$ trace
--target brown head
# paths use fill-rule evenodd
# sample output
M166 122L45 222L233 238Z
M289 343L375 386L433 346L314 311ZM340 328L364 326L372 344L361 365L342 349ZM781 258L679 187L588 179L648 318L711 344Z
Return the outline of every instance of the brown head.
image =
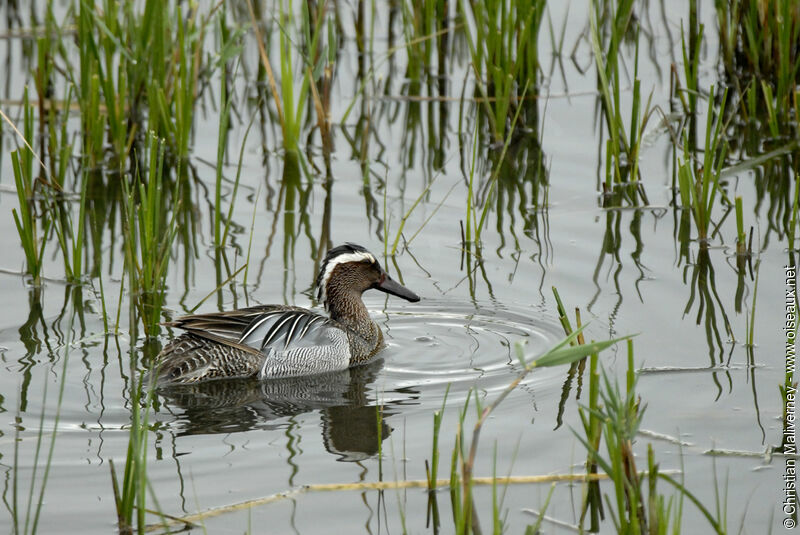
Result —
M355 244L347 243L329 250L323 262L316 281L318 292L318 299L322 301L332 317L347 313L357 314L356 310L348 312L348 308L363 306L360 297L363 292L370 289L376 289L412 302L420 301L418 296L391 278L375 257L364 248Z

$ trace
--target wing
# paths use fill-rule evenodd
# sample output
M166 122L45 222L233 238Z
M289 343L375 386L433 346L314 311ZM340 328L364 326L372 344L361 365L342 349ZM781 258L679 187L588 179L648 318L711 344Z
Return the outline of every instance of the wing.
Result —
M165 325L180 328L203 338L254 353L262 353L268 348L272 347L278 350L284 350L296 346L316 345L325 327L338 325L330 319L303 308L278 305L265 305L223 312L185 316Z
M264 353L269 347L279 351L285 351L291 348L312 346L328 342L328 336L323 337L328 327L335 326L335 322L324 316L317 314L305 309L296 308L265 313L251 323L240 337L239 342L252 347L256 347Z

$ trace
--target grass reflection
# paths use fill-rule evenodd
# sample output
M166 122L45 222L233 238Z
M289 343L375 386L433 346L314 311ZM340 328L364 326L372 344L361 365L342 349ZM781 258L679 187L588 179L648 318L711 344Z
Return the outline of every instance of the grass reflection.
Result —
M713 367L727 364L724 353L726 347L735 337L722 299L717 291L715 270L708 249L701 247L697 250L695 261L690 265L686 265L683 269L684 283L688 285L690 293L684 309L684 316L688 315L696 305L695 321L697 325L703 325L708 346L709 366ZM723 387L718 383L715 372L714 379L721 393Z

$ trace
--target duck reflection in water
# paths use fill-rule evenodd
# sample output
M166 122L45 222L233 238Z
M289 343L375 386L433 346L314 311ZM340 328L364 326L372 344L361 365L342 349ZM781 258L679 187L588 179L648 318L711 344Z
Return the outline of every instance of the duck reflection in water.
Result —
M344 461L359 461L377 455L381 441L391 434L392 428L383 420L395 412L370 399L371 387L383 365L383 359L378 359L366 365L328 373L263 381L248 379L213 381L187 385L177 385L159 389L158 393L163 402L160 412L170 412L176 419L169 426L177 431L178 436L200 434L232 433L257 429L275 429L287 426L286 418L313 411L320 411L323 443L326 450ZM404 396L415 397L415 391L403 391Z

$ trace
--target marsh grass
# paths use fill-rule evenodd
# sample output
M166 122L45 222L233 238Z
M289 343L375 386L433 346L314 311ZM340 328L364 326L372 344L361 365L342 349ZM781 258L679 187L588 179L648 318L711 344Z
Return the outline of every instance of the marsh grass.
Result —
M147 475L147 468L149 417L154 398L155 386L153 382L154 374L148 372L141 374L137 372L135 364L137 360L132 352L130 359L130 398L131 418L124 470L121 482L118 478L113 460L109 462L111 481L117 514L119 534L142 533L146 532L147 493L149 486ZM153 362L152 356L146 361ZM154 502L156 497L152 496Z
M211 9L206 18L199 18L197 5L184 12L179 2L170 11L170 3L156 0L146 0L140 8L129 1L108 0L99 8L81 0L78 11L79 73L72 74L70 57L63 58L70 70L70 77L78 87L79 102L84 130L84 153L88 156L90 165L104 161L104 147L101 133L107 130L110 143L120 171L137 140L144 140L146 132L151 130L165 140L170 154L179 164L188 156L198 81L202 67L201 52L206 27L215 10Z
M633 339L627 337L627 365L623 392L616 380L611 378L599 364L599 355L595 352L589 353L589 392L587 403L578 408L582 429L572 431L588 452L584 470L588 476L596 476L601 469L612 483L613 492L605 496L605 505L599 479L588 479L583 482L582 503L579 524L579 531L598 532L607 512L617 534L680 533L684 498L694 503L716 533L725 533L724 516L721 512L719 494L717 494L717 515L713 515L684 485L659 469L652 446L648 444L647 469L642 472L636 467L636 458L633 448L645 409L636 391L637 375L635 371ZM575 314L577 328L574 332L557 289L553 288L562 327L578 348L586 343L582 333L580 312L577 308ZM664 480L677 490L677 495L668 497L657 491L658 480ZM604 443L606 456L601 455ZM642 480L646 477L648 482L645 486Z
M700 54L704 39L704 26L697 21L696 2L690 2L690 14L687 28L681 25L681 49L685 86L681 87L679 79L675 82L676 94L683 107L683 112L688 118L688 132L686 136L692 150L697 150L697 125L698 109L697 104L701 91L699 84Z
M523 108L517 107L511 121L510 128L507 132L499 155L493 162L492 170L485 188L483 196L483 204L479 214L477 206L477 194L476 169L480 136L476 133L473 137L472 144L472 156L467 183L467 198L465 220L466 220L464 245L466 254L473 255L472 246L476 247L474 253L479 259L480 251L481 236L486 224L488 214L493 205L491 201L498 187L499 174L503 171L503 163L507 154L509 146L512 140L513 132ZM528 87L527 84L522 93L523 98L527 93Z
M121 209L125 256L116 327L129 292L133 338L140 318L147 336L158 334L173 243L179 231L192 240L195 230L181 219L188 212L190 159L195 113L216 67L220 69L219 119L213 243L224 249L230 230L244 152L243 144L226 218L222 202L222 175L235 103L230 90L238 70L243 30L227 26L225 3L215 2L206 13L195 3L115 0L79 0L68 7L64 24L57 24L50 0L45 11L46 37L25 40L37 53L30 59L32 86L39 97L33 106L23 95L20 134L24 145L10 155L18 203L12 212L25 257L25 270L37 289L42 283L42 266L47 242L55 239L63 260L66 281L78 283L102 273L102 233L116 227L113 210ZM465 247L482 270L481 237L491 211L501 212L502 195L519 184L512 170L502 169L534 117L540 82L538 38L545 0L475 2L462 0L455 6L460 22L450 25L448 2L433 0L403 4L405 42L388 50L408 50L408 76L416 81L447 78L444 60L449 38L464 39L478 98L472 100L486 121L489 141L474 136L465 208ZM684 132L678 187L681 200L681 259L689 260L688 233L693 220L703 250L714 237L712 215L723 195L719 178L746 167L722 168L729 150L725 125L755 124L748 149L784 142L782 150L760 154L746 165L766 169L756 181L759 198L778 157L795 161L798 112L798 16L791 1L761 2L738 0L716 5L722 36L720 47L731 85L737 87L737 107L717 103L711 90L705 144L698 148L690 128ZM588 405L581 413L589 474L605 471L615 480L607 504L617 531L676 529L684 497L697 502L682 486L661 476L653 451L648 449L648 484L637 475L631 444L644 410L635 394L631 344L624 390L599 371L598 345L585 344L579 317L576 331L566 322L567 345L532 362L520 358L521 376L488 406L472 392L459 414L459 427L451 457L449 486L454 527L459 533L480 530L473 490L480 433L494 409L533 367L589 361L590 383ZM311 176L299 154L304 138L310 155L314 131L319 133L329 175L332 146L331 87L342 40L338 10L327 2L294 4L280 0L266 39L253 14L252 18L287 161L278 204L286 211L284 259L291 257L302 219L311 190L300 188L300 166ZM590 28L602 113L609 138L604 144L606 205L647 203L638 166L644 130L656 108L644 96L638 76L639 40L633 1L592 3ZM147 428L152 391L141 378L131 380L131 431L123 477L113 477L120 530L143 529L147 482ZM690 2L690 22L683 46L685 89L678 92L687 115L694 117L704 90L698 84L704 28L696 23L696 2ZM714 301L721 307L707 250L686 271L692 282L687 314L698 294L708 333L717 338ZM434 491L439 480L439 437L444 407L434 415L434 442L425 482L435 526L441 522ZM32 486L26 507L15 508L14 530L36 532L48 469L36 497ZM587 482L583 515L594 529L602 522L603 498L599 482ZM631 105L625 107L622 45L625 38L636 38ZM742 199L735 199L737 262L752 253L752 233L746 246ZM502 480L492 476L492 529L503 529ZM408 216L430 196L431 181L401 219L390 253L396 254ZM219 22L220 50L217 56L204 54L205 34L214 19ZM409 106L406 131L425 128L421 106ZM798 196L796 187L788 235L790 251L795 247ZM68 111L76 103L81 117L78 138L68 128ZM654 487L658 478L678 488L676 498L665 498ZM356 98L378 77L375 63L359 85ZM44 437L41 425L33 478L38 477ZM369 175L370 157L366 140L357 153ZM73 139L79 139L78 171L72 176ZM415 142L402 141L400 150L412 161ZM95 188L108 189L108 218ZM361 55L371 55L375 30L370 30L369 45L359 44ZM488 180L482 182L478 169L483 161L491 162ZM746 341L753 347L755 297ZM87 243L93 243L97 259L89 270ZM62 192L70 183L80 190L78 199ZM254 202L250 241L254 232L259 195ZM104 322L108 331L105 296L100 278ZM367 104L363 117L368 131L372 108ZM470 436L467 424L474 408L476 421ZM780 177L798 175L791 163ZM785 183L774 196L789 199ZM84 224L97 223L89 241ZM536 156L536 173L542 172L541 151ZM706 515L715 530L723 523ZM567 317L558 298L562 321Z
M752 255L753 227L750 227L750 236L748 241L744 228L743 202L741 196L735 197L735 207L737 234L736 239L736 252L735 256L737 272L737 285L734 302L735 310L737 314L742 312L746 286L745 277L749 266L751 280L753 275ZM749 332L745 339L750 339ZM752 297L755 298L755 291Z
M129 187L123 180L124 199L123 206L125 214L123 226L125 257L132 303L143 323L146 336L155 336L160 332L159 323L166 288L164 282L170 258L171 247L177 231L176 219L181 206L165 207L165 201L169 198L164 190L166 181L164 163L165 142L152 133L148 137L147 153L148 159L147 169L136 169L134 188ZM147 178L142 178L146 172Z
M589 375L590 373L588 404L590 411L587 419L581 415L581 421L586 442L596 450L599 446L601 438L601 421L595 412L590 412L597 409L599 396L599 383L591 379L597 376L599 357L597 353L591 353L589 357ZM582 495L582 506L579 523L582 529L588 512L590 524L588 530L593 533L600 530L601 521L604 516L604 511L599 481L595 480L584 481ZM553 287L552 290L556 304L559 320L566 335L571 335L574 330L557 288ZM590 452L587 456L585 464L585 474L596 475L598 471L598 467ZM578 334L571 343L575 345L582 345L586 343L582 334ZM575 310L576 328L581 329L581 316L580 311L577 307ZM581 364L581 374L585 368L585 359L579 363L574 363L569 371L574 374L576 365Z
M634 1L623 0L614 7L615 3L593 1L590 10L590 39L598 76L598 87L601 98L601 108L609 138L605 145L605 170L603 186L604 206L619 206L623 200L633 205L649 202L640 178L639 159L645 128L656 109L651 105L652 92L642 108L641 82L638 76L639 40L637 31L634 65L633 90L629 125L626 129L622 111L621 48L625 36L632 28Z
M797 85L800 80L800 7L792 0L779 0L764 2L735 0L715 4L720 36L719 45L725 71L733 85L737 86L740 93L746 93L754 101L758 100L757 109L775 108L779 117L787 118L796 103ZM796 131L797 126L781 120L782 132Z
M40 181L34 174L34 157L38 163L43 164L35 153L32 145L34 138L34 113L28 99L27 89L23 92L22 109L22 131L14 123L10 123L22 140L23 146L10 154L18 202L18 209L12 209L13 219L25 253L26 263L25 271L31 278L33 287L39 287L41 283L43 257L52 220L39 213L43 210L42 203L37 201ZM7 121L11 122L4 113L3 118Z
M19 208L11 210L26 259L26 272L31 276L33 286L38 287L41 283L43 258L46 244L54 233L60 249L67 283L79 283L83 281L83 267L87 190L86 184L87 174L83 174L83 181L77 184L79 201L77 217L73 219L71 197L65 190L67 173L72 152L72 146L69 139L66 114L57 114L53 106L39 107L40 129L38 137L44 159L34 152L34 108L29 103L27 89L22 99L22 131L12 124L24 145L10 155ZM46 119L48 126L46 135L41 122ZM49 159L49 165L44 163Z
M715 533L726 534L724 501L717 492L716 514L712 514L681 482L660 471L651 445L648 446L646 475L648 482L645 486L637 468L633 447L644 413L645 408L635 390L636 382L633 360L633 342L628 340L627 369L624 390L603 371L601 383L595 363L590 380L600 384L591 387L600 394L593 401L596 407L584 406L578 409L585 432L599 433L605 446L605 457L601 452L598 437L573 431L589 453L589 459L607 474L612 484L612 490L606 497L608 512L617 533L634 534L680 532L683 510L683 500L687 499L695 505ZM677 491L677 495L668 497L658 491L657 485L660 480L666 482Z
M33 86L38 96L38 143L34 144L34 111L24 93L21 131L16 131L26 144L13 165L20 207L14 218L26 255L26 270L38 287L41 279L41 265L46 242L55 237L60 250L67 282L79 283L85 279L86 242L98 247L98 226L107 220L96 209L104 204L88 197L105 177L121 179L118 184L104 184L112 192L122 183L129 202L140 193L130 193L128 162L137 170L148 166L142 158L148 152L146 131L152 128L164 142L161 167L174 167L176 177L185 178L199 81L213 72L212 68L202 69L201 52L206 27L221 4L214 6L201 18L196 5L184 14L181 4L148 0L138 5L129 1L106 0L99 5L79 0L69 9L62 25L57 23L51 2L45 7L44 35L36 40ZM141 265L132 268L147 287L154 287L152 272L156 274L168 263L164 248L139 246ZM79 165L74 172L70 165L73 155L72 135L67 125L72 102L76 101L81 123ZM71 182L78 191L79 203L75 203L63 191ZM65 95L60 103L52 97L55 90L63 86ZM92 240L86 240L86 222L93 221ZM96 276L100 268L98 259L90 271ZM142 227L147 233L154 221L151 213L149 223ZM42 168L37 178L33 157ZM34 152L33 145L40 146L41 159ZM160 259L145 258L158 251ZM230 55L238 54L237 50L222 49ZM75 32L76 39L69 39L66 32ZM178 196L169 197L177 208ZM154 331L151 321L145 330ZM135 293L142 288L132 284ZM108 196L112 203L119 201Z
M319 86L322 80L326 88L330 86L336 47L337 32L327 8L327 2L323 2L312 12L308 3L300 3L299 21L293 11L295 5L279 0L279 11L275 23L278 27L277 35L279 58L278 71L281 79L277 80L269 54L271 42L265 38L259 26L251 0L247 1L262 63L266 72L278 121L281 127L283 148L287 151L296 152L299 146L302 132L306 125L310 99L317 113L324 139L329 135L330 125L327 114L329 105L321 100ZM299 87L296 87L296 78L300 79Z
M51 198L48 203L51 211L51 217L54 222L55 231L60 248L67 281L75 284L82 283L84 279L85 234L86 214L86 206L88 191L87 185L88 174L84 173L83 178L79 185L79 199L77 215L73 220L71 205L68 201L56 201Z
M744 255L746 252L746 238L744 230L744 226L743 205L741 196L735 196L735 203L736 225L737 232L736 235L736 247L737 255Z
M230 115L232 103L229 86L230 82L229 63L241 53L243 31L228 28L224 8L218 16L218 23L221 53L218 60L220 68L220 110L218 128L217 155L214 214L214 243L217 248L223 248L226 243L232 219L232 214L240 179L244 148L247 138L255 116L250 122L246 131L240 152L236 176L230 198L229 210L223 227L222 196L223 170L226 160Z
M425 465L428 495L427 508L427 525L432 525L436 531L441 523L437 499L435 494L438 486L438 473L440 452L439 447L439 438L442 421L450 388L449 383L444 394L441 409L433 413L433 430L430 462L426 458Z
M526 360L522 343L516 344L516 354L521 372L493 401L485 405L474 391L470 391L459 414L458 426L451 455L450 478L449 487L454 528L457 533L481 533L480 522L473 495L474 475L477 459L477 450L482 430L491 415L507 396L513 392L530 372L537 368L557 366L574 363L593 353L597 353L628 337L587 344L574 344L585 328L581 326L552 348L536 359ZM498 498L496 483L493 483L492 502L492 526L502 528L502 498ZM476 420L470 437L467 428L467 416L472 406L475 410ZM438 444L438 435L441 422L435 416L434 423L434 444ZM434 448L434 458L438 459L438 452ZM428 482L430 488L433 480L430 476ZM492 478L497 480L496 473Z
M739 272L744 273L746 265L750 263L752 256L753 226L750 227L750 234L748 239L745 229L744 223L743 202L741 196L736 196L734 201L736 220L736 261Z
M36 204L34 200L34 193L30 157L23 148L22 154L18 151L11 152L11 159L19 205L19 211L12 209L13 218L21 241L26 260L26 272L31 278L32 285L38 288L41 284L43 257L47 241L46 237L51 225L51 219L40 220L36 213Z
M503 0L491 0L487 2L460 0L459 7L465 19L469 13L465 33L477 88L494 142L500 143L513 132L516 119L512 120L524 106L525 97L534 98L538 95L538 84L540 68L538 40L546 4L546 0L524 0L516 2L507 2Z
M678 171L678 179L681 202L684 209L690 210L701 246L707 247L708 243L712 212L719 191L719 178L727 153L727 143L724 137L723 114L727 97L727 90L723 93L719 107L720 113L715 113L712 106L715 88L711 87L702 163L695 162L688 138L684 137L684 155Z
M412 95L418 95L423 79L432 74L431 69L433 65L433 51L437 48L438 38L436 25L438 20L446 20L447 14L443 16L437 16L442 9L447 9L446 3L439 0L423 0L419 2L401 1L400 11L402 15L404 39L407 44L406 51L408 60L405 73L408 80L407 92ZM415 39L420 36L436 36L428 39Z

